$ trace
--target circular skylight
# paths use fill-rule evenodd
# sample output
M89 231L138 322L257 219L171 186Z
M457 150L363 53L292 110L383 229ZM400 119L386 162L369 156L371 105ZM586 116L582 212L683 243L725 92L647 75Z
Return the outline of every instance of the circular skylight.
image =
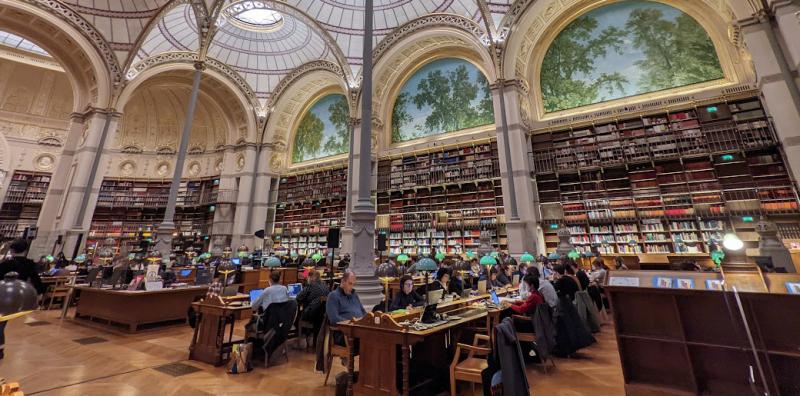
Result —
M256 31L274 31L281 27L283 23L283 16L278 12L270 8L263 1L254 1L246 0L233 3L223 10L223 14L226 20L239 27L244 29Z

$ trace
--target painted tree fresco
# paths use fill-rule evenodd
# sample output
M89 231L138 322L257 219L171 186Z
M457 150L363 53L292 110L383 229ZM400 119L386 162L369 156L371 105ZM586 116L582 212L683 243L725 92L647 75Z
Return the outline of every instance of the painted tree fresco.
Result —
M540 81L545 111L550 112L564 110L601 102L719 79L724 77L712 40L696 20L674 7L651 1L629 0L598 8L579 17L560 32L548 50L543 61Z
M350 134L348 125L349 111L347 100L345 96L340 94L331 94L323 97L311 106L301 119L296 131L291 160L295 163L346 153L349 151L349 144Z
M402 142L428 136L476 127L494 123L494 117L491 93L486 77L472 64L462 59L448 58L430 62L418 70L402 87L394 103L391 130L393 143Z

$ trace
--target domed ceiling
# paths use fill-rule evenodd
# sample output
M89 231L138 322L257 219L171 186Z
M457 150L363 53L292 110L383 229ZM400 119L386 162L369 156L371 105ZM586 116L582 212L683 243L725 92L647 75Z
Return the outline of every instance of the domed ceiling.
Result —
M176 57L212 58L239 74L262 105L266 104L281 80L300 65L317 60L327 60L339 66L351 81L359 74L362 65L364 0L65 0L61 1L89 22L103 37L115 53L119 64L128 71L128 78L136 78L136 65L159 55L178 53ZM374 46L397 28L420 17L433 14L457 15L477 22L488 35L496 28L510 7L511 0L374 0Z

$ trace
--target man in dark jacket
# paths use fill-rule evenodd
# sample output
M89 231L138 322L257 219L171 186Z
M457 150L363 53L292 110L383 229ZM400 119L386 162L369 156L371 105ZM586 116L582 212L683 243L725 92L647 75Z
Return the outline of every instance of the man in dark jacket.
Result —
M42 282L36 270L36 264L31 260L24 256L28 248L28 243L23 239L17 238L10 245L10 252L12 257L0 263L0 279L4 278L7 273L12 272L17 272L19 280L26 281L32 284L39 295L46 291L46 287ZM0 322L0 359L4 358L4 351L5 337L4 333L7 322Z

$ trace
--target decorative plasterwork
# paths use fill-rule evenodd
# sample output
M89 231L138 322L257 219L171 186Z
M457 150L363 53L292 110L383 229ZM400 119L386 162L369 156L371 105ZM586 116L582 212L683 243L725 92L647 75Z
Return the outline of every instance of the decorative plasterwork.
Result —
M338 65L332 62L324 60L318 60L316 61L308 62L296 68L289 74L283 78L275 88L267 107L268 109L273 107L286 89L296 82L302 79L302 77L309 73L316 71L328 71L340 77L343 84L346 82L346 76L342 68Z
M43 153L36 156L33 162L35 168L40 171L50 171L55 167L56 157L53 153Z
M448 14L432 14L411 21L397 28L389 35L379 42L373 51L373 58L375 63L383 56L386 51L404 38L418 31L444 26L458 29L467 32L472 35L480 42L485 32L477 22L458 15Z
M112 84L120 84L123 80L123 72L117 60L115 53L100 32L80 15L67 6L56 0L20 0L52 13L56 15L80 31L92 44L102 58L111 77Z
M192 64L193 65L200 60L199 55L194 52L168 52L147 58L131 67L126 76L130 81L146 70L160 65L172 63ZM237 86L254 108L259 108L258 101L253 91L247 82L236 72L226 65L212 58L206 58L205 63L207 66L222 74Z

